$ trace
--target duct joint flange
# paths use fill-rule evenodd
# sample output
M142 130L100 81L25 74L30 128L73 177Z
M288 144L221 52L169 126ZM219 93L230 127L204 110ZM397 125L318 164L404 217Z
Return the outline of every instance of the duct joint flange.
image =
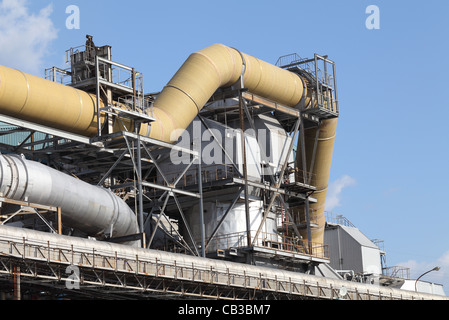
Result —
M303 86L303 91L302 96L300 100L296 106L293 108L297 109L302 110L306 109L307 106L305 104L306 93L308 89L308 88L302 76L298 75L298 77L301 81Z
M232 47L231 48L236 51L237 51L240 56L241 56L242 62L242 70L241 75L239 81L240 79L240 89L244 89L244 76L246 72L247 66L246 60L243 53L237 49Z
M190 99L195 105L198 111L199 114L201 110L197 103L191 95L184 90L174 85L170 84L169 84L164 87L166 88L172 88L176 89L180 91Z

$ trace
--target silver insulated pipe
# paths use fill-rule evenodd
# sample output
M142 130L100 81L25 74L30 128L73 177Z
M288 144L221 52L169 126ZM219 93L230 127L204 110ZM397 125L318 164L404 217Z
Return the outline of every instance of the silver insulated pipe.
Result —
M90 236L97 236L109 235L113 237L119 237L138 233L136 215L124 201L109 190L101 187L94 186L34 161L30 161L15 155L0 155L0 195L8 199L23 201L60 208L63 224L80 230Z

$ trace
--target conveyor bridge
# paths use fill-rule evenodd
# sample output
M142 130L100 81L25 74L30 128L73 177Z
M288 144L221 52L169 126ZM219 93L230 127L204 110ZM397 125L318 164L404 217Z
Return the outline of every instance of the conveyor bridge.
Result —
M443 299L443 297L371 286L358 283L323 278L304 274L226 262L138 248L130 251L130 247L96 241L81 239L76 243L63 236L0 226L0 285L7 277L13 277L23 285L36 283L40 285L47 282L52 290L63 292L68 297L86 296L90 295L107 299L116 298L178 298L182 297L193 298L241 300L276 299L317 299L332 300L336 299L359 300L414 300ZM80 289L73 289L77 284Z

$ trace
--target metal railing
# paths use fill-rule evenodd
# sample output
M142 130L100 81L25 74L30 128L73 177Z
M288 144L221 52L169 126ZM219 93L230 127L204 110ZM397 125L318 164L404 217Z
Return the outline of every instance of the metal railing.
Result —
M202 166L202 170L201 175L203 183L209 183L218 181L231 179L238 176L238 174L235 169L233 165L219 164L215 164L208 166ZM185 187L198 185L198 170L195 168L191 169L184 174L177 184L177 187ZM170 171L164 172L164 176L168 179L167 183L172 183L176 182L179 178L179 173L183 170L178 170L176 171ZM155 178L150 182L157 183L161 183L162 178ZM166 185L165 181L162 182Z
M234 165L222 164L213 164L211 165L202 166L202 183L208 183L223 180L233 179L239 177L239 174L236 169ZM177 186L184 186L184 187L198 184L198 173L196 169L192 169L187 172L179 182ZM308 183L303 181L304 173L307 175L308 180L315 180L316 175L312 173L303 171L299 169L295 169L297 175L296 182L305 183L303 184L308 185ZM163 174L167 177L171 177L169 179L170 182L174 182L177 180L177 176L181 170L176 171L169 171ZM286 187L292 183L292 182L288 180L284 180Z
M92 62L93 64L95 55L94 53L90 54L90 52L94 49L89 47L89 48L85 45L79 45L81 46L74 47L67 50L66 51L66 64L70 65L81 62ZM88 49L92 49L90 50L86 50Z
M355 227L347 218L342 215L338 215L332 212L325 212L326 220L327 222L345 226L355 228Z
M3 235L0 239L0 277L9 277L15 274L16 266L20 266L20 277L33 283L52 280L62 287L65 283L74 281L73 272L67 272L66 268L75 266L79 268L78 280L80 285L108 294L110 288L123 289L124 294L131 292L140 293L175 294L184 296L219 299L250 299L256 294L264 294L264 297L286 297L300 299L306 297L314 299L383 300L399 300L433 298L413 292L396 292L382 288L370 288L359 286L355 283L344 282L344 294L342 294L342 281L334 283L329 279L321 281L319 277L312 277L293 272L287 276L281 272L277 273L270 269L263 273L261 269L254 270L239 268L222 267L209 265L206 260L201 264L184 262L183 256L179 255L179 261L174 255L162 261L157 256L150 253L128 254L120 253L111 248L107 251L58 243L57 245L53 243Z
M292 53L292 54L285 55L280 57L277 61L275 65L278 67L283 68L288 67L286 66L294 65L302 63L306 60L301 57L296 53Z
M253 240L252 246L258 248L270 249L287 253L301 254L307 256L325 259L329 259L329 249L327 245L318 244L297 239L293 237L284 236L277 234L261 232L257 238ZM210 247L214 250L243 249L248 248L247 237L247 231L217 236L212 239ZM256 234L256 231L252 231L251 234Z
M398 266L393 266L395 267L391 267L383 268L383 275L388 277L401 279L410 280L410 268Z
M70 68L63 69L55 67L51 67L53 68L49 68L45 69L45 79L54 82L65 85L69 85L72 83L71 78L71 73Z
M379 251L385 252L385 244L384 240L378 239L372 239L374 240L370 240L381 250Z
M79 275L81 285L104 287L121 287L127 290L137 290L141 292L148 290L155 290L137 276L151 277L162 281L166 280L185 281L182 293L169 290L165 286L158 289L163 293L176 293L194 296L198 294L194 288L190 293L186 283L204 285L210 284L214 286L214 292L217 292L219 286L236 294L235 288L241 288L247 290L260 290L282 294L316 297L322 296L332 298L336 292L332 292L332 288L321 287L317 282L295 281L291 279L281 279L276 276L271 276L246 272L236 272L236 270L217 270L212 267L208 268L192 264L183 264L183 260L180 255L180 260L162 261L157 258L149 259L138 256L127 256L114 252L108 253L94 250L94 248L90 251L72 246L68 247L61 246L57 247L50 243L44 244L31 243L23 237L22 241L0 239L0 259L7 257L13 257L26 261L34 261L50 267L46 273L42 267L28 270L21 268L21 276L36 279L52 279L62 281L73 281L73 277L64 274L62 270L50 266L51 262L64 266L79 266L87 275ZM13 272L6 263L0 263L0 274L9 274ZM117 273L124 280L126 274L133 276L125 281L117 281ZM217 298L216 296L208 296L204 288L200 296L204 297ZM229 299L235 299L234 295Z
M322 56L315 54L313 59L304 59L295 53L280 57L275 65L285 69L294 69L310 82L312 91L312 100L309 106L306 106L308 111L321 115L325 115L329 113L333 116L339 115L339 105L336 90L336 74L334 62L328 59L327 56Z
M285 229L295 223L297 226L302 225L306 226L307 224L307 218L305 214L297 213L291 213L292 217L295 221L293 222L287 219L285 213L284 214L285 209L280 209L279 206L276 210L277 218L278 224L277 222L278 227L284 227ZM310 217L310 221L309 219L311 225L318 225L318 216L314 215Z

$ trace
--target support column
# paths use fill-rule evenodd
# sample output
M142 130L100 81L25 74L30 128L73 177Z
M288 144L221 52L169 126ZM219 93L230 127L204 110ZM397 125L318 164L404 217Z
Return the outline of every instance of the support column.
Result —
M201 240L201 255L204 259L206 256L206 239L205 241L206 236L205 223L204 217L203 198L202 174L202 151L200 146L198 161L198 186L200 198L199 197L200 218Z
M14 300L21 300L21 295L20 276L20 267L16 266L14 266L13 269L14 287Z
M240 119L241 135L242 152L244 184L244 192L245 206L247 237L247 243L248 247L252 246L251 227L249 204L248 195L249 197L248 184L248 176L247 165L246 146L245 128L244 119L244 103L242 95L242 89L239 94Z
M300 117L300 135L301 151L301 155L303 166L303 180L305 184L308 181L307 172L307 164L305 140L305 136L304 123L303 115L301 112ZM311 243L312 238L311 229L310 212L310 208L309 197L305 201L305 213L307 230L308 246L308 253L313 255L313 246Z
M61 235L62 235L62 213L61 208L59 208L57 209L58 221L58 234Z
M141 151L141 143L140 136L141 135L137 134L137 147L136 151L137 173L138 203L138 214L139 230L142 235L144 232L143 209L143 195L142 180Z

